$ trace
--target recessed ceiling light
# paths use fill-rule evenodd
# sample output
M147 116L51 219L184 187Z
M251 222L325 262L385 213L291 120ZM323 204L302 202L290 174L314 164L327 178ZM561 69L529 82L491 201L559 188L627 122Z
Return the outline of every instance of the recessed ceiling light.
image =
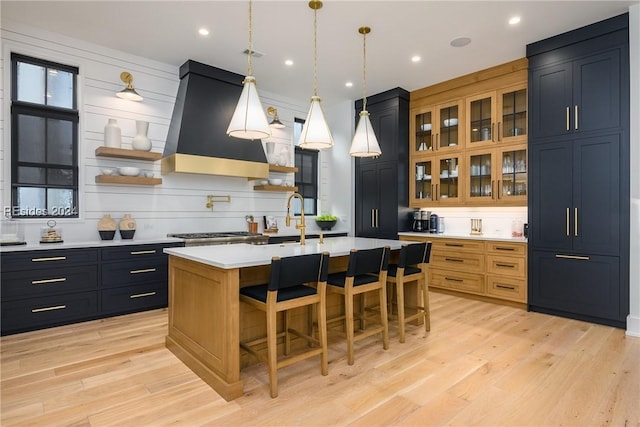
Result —
M411 61L415 63L421 61L421 57L417 55L413 56L412 55Z
M286 60L285 61L285 65L290 66L291 66L295 63L292 60L288 59Z
M515 16L511 18L510 17L509 21L508 21L510 25L515 25L519 23L521 19L519 16Z
M202 36L206 36L210 34L209 30L203 27L198 30L198 33Z
M353 82L347 82L346 81L345 86L349 88L352 87L353 87Z
M451 46L456 47L462 47L467 45L471 43L471 39L467 37L458 37L460 38L453 39L450 43Z

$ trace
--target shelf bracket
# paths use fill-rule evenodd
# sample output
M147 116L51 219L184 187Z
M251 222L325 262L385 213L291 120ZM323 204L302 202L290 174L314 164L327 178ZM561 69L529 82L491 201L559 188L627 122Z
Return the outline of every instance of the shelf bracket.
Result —
M231 196L229 195L207 195L207 199L206 206L207 209L213 209L214 203L215 202L231 203Z

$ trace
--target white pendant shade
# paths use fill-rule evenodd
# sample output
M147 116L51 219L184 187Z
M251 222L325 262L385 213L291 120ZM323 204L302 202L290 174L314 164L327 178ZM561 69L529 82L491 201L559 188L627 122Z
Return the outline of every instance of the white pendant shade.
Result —
M238 138L255 140L271 136L271 129L259 98L254 76L246 76L243 82L243 89L238 102L227 131L227 135Z
M298 146L305 149L322 149L331 148L334 144L334 142L330 131L325 119L321 106L321 99L317 96L313 96L311 99L311 105L298 142Z
M349 154L354 157L375 157L381 155L381 150L371 124L368 111L364 110L359 113L360 117L350 149Z

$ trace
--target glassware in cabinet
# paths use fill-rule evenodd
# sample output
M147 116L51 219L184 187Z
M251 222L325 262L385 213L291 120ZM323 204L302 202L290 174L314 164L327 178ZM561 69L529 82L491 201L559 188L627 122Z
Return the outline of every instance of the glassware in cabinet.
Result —
M451 148L456 148L460 143L460 112L461 108L457 103L450 105L438 106L438 132L436 135L436 149Z
M431 201L434 199L433 194L434 185L433 170L434 161L430 159L431 160L416 161L414 167L415 175L413 180L411 180L412 184L412 195L415 202L427 201Z
M433 150L434 130L433 115L432 111L427 111L415 115L415 141L414 150L422 152Z
M464 169L460 164L460 158L456 156L439 156L436 163L438 175L435 184L435 195L436 201L443 202L456 202L461 200L461 191L459 171Z
M494 132L495 121L494 118L495 96L491 95L486 96L482 95L479 97L469 99L467 105L468 110L467 114L469 118L469 146L481 142L493 142L495 137Z
M499 140L507 142L526 141L527 135L527 92L525 86L506 89L500 93L499 98L501 102L500 110L501 112L501 120L499 128L500 135Z
M516 200L520 199L526 202L527 196L527 152L525 148L517 149L501 150L500 154L501 160L501 168L500 179L501 187L499 191L499 196L501 199Z
M491 150L468 155L468 160L469 165L468 172L468 196L470 200L475 201L486 199L491 200L494 195L494 188L495 180L493 172L493 150Z

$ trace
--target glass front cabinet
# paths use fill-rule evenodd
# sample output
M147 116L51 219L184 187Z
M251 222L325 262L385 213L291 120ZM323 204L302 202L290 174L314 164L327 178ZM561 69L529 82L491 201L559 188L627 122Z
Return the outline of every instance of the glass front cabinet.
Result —
M436 152L440 151L444 152L457 150L461 148L464 141L464 128L462 124L462 115L463 100L457 100L451 102L435 106L425 108L413 114L413 121L410 132L414 135L412 151L416 154L425 154L428 152Z
M467 150L466 155L467 170L465 187L466 191L465 198L469 205L499 204L522 205L527 203L527 151L525 145L513 145L506 147L485 149Z
M441 154L443 155L427 156L416 158L412 161L412 170L414 174L410 182L411 205L417 207L423 207L432 206L435 204L456 204L461 202L463 193L462 188L462 176L460 173L464 168L463 160L461 156L456 154Z

